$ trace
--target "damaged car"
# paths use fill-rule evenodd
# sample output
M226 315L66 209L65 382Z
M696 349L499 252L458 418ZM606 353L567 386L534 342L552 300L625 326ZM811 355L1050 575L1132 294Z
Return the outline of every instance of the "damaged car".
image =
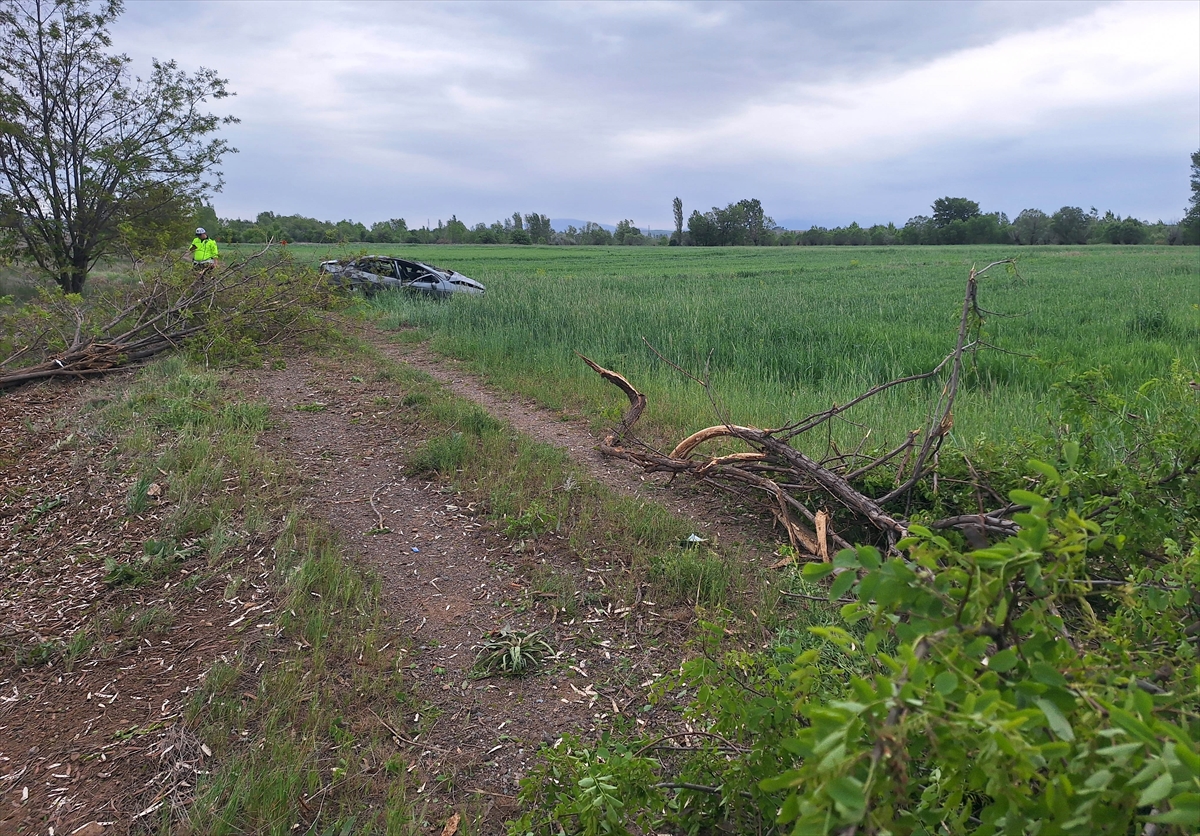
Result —
M484 285L456 271L432 266L419 261L385 256L364 256L348 261L335 260L322 262L319 268L333 286L351 290L360 290L369 297L382 290L398 290L444 300L455 294L481 294L485 292Z

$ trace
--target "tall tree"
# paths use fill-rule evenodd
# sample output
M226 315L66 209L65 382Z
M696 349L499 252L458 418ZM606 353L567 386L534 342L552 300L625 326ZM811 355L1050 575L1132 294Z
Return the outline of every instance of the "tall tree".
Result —
M1054 242L1060 244L1083 244L1087 243L1091 230L1092 222L1090 216L1079 207L1064 206L1051 216L1051 231Z
M1039 209L1026 209L1021 212L1013 222L1010 228L1010 234L1018 244L1025 245L1049 244L1051 232L1051 218Z
M977 202L964 198L943 197L935 200L932 205L934 225L939 229L947 227L954 221L967 221L979 215L980 208Z
M775 226L773 219L766 217L761 202L757 199L742 199L737 205L743 210L747 235L751 243L757 246L762 244L766 228Z
M221 126L237 120L204 112L204 103L229 96L225 81L206 68L187 75L172 61L154 61L148 79L130 79L128 56L110 53L109 26L123 10L120 0L105 0L96 11L84 0L0 0L0 215L5 233L0 243L9 255L30 260L55 277L65 292L80 291L93 264L117 243L122 225L132 223L174 201L192 203L221 186L216 168L224 154L233 151L223 139L210 138Z
M688 218L688 235L690 244L697 246L715 246L720 244L715 218L712 212L703 214L695 209Z
M1184 243L1193 244L1200 244L1200 149L1191 155L1191 172L1190 179L1191 195L1188 209L1181 224Z
M677 244L682 244L683 234L683 225L684 221L682 200L676 196L673 201L673 211L675 227L675 231L673 239L673 243Z
M617 244L630 245L639 245L644 243L644 237L642 233L634 224L633 219L623 219L616 224L616 229L613 235L613 239Z

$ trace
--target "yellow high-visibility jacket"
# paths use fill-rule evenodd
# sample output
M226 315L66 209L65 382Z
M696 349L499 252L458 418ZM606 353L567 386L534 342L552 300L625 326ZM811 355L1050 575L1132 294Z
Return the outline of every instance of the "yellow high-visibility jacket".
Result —
M218 257L218 251L217 242L211 238L203 239L196 237L193 241L191 247L193 254L194 261L200 262L209 260Z

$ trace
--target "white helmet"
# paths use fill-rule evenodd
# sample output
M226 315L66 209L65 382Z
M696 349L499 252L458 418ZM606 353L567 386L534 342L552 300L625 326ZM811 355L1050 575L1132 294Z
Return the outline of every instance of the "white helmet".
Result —
M207 234L204 228L197 228L196 230L196 234L199 235Z

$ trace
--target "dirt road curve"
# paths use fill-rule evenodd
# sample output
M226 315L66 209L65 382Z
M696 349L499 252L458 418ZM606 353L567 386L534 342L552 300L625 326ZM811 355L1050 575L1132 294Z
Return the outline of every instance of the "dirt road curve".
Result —
M498 392L464 369L459 361L434 354L420 344L390 342L384 335L377 335L372 341L384 355L424 371L456 395L475 402L493 415L529 437L564 450L597 481L618 492L651 500L672 509L680 516L692 520L698 534L730 543L769 542L775 536L760 515L732 509L710 494L695 491L685 481L666 488L666 477L661 474L646 475L632 464L602 456L597 450L598 437L580 420L564 420L558 412L540 407L533 401ZM614 400L623 405L623 396L614 389Z

